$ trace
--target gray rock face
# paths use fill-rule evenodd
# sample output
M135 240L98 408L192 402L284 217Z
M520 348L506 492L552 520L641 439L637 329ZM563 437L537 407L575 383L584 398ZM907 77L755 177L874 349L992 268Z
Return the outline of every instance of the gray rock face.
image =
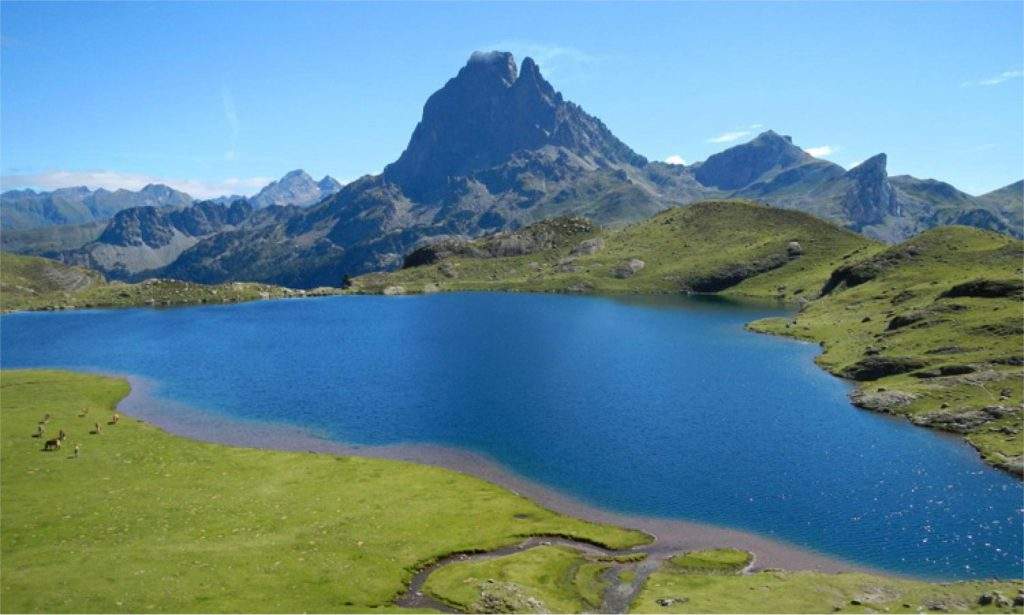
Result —
M845 178L852 185L841 195L841 203L844 212L856 229L882 223L887 215L899 215L899 208L894 190L888 181L886 172L887 156L883 153L870 158L846 173Z
M229 206L210 201L204 201L189 206L168 208L140 207L127 209L117 213L97 239L79 249L61 253L59 259L66 263L87 266L116 279L131 279L135 274L167 266L202 238L236 227L248 219L252 213L252 208L246 201L237 201Z
M908 405L918 397L916 394L897 391L883 391L871 392L861 389L859 389L850 395L851 402L855 405L859 407L880 412L894 413L896 409Z
M331 177L326 176L318 182L303 170L299 169L288 173L280 179L268 185L249 200L255 209L273 206L294 206L305 207L316 203L327 197L336 193L342 188L341 184Z
M429 98L408 146L399 159L384 169L384 178L401 186L405 194L418 201L433 201L443 196L451 179L462 177L503 164L516 152L535 150L548 146L562 147L596 167L612 167L622 164L641 167L647 162L620 141L599 121L563 99L541 75L538 67L530 57L525 59L519 72L511 54L504 52L474 53L465 67L440 90Z

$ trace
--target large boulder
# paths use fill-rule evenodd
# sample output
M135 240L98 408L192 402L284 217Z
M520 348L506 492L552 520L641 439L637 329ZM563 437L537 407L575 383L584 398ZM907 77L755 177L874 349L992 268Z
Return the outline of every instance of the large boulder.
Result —
M869 356L855 363L842 370L841 376L855 380L862 381L876 380L888 376L910 372L924 367L925 363L916 359L900 357Z
M645 262L639 259L633 258L621 264L613 269L612 273L614 277L622 279L630 278L645 267Z
M596 253L603 249L605 245L603 238L593 238L583 241L572 249L571 254L573 256L591 255Z
M1024 298L1024 283L1019 280L1001 280L979 279L955 285L941 295L943 297L970 297L993 298Z

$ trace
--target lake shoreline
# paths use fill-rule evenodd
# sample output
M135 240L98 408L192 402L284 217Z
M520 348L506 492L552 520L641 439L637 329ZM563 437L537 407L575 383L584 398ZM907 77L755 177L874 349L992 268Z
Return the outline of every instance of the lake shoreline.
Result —
M125 379L130 383L130 393L118 404L118 410L178 436L216 444L247 448L388 459L433 466L477 477L507 489L555 512L593 522L641 530L653 536L655 541L644 548L652 558L661 559L682 551L728 546L749 551L755 555L755 569L811 570L830 573L857 572L926 580L944 580L896 573L861 565L751 532L695 522L622 513L600 508L523 477L484 455L458 448L425 444L402 444L375 446L350 445L332 440L297 426L239 419L196 408L156 396L156 382L135 375L103 372L108 375Z

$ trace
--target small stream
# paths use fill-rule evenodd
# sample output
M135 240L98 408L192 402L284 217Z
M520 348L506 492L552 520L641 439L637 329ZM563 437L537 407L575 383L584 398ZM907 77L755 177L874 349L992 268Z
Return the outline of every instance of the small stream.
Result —
M440 568L455 563L477 562L490 560L522 552L539 546L556 545L569 547L589 558L642 554L648 555L643 561L625 563L609 562L609 568L602 573L603 579L608 582L600 607L594 612L605 613L625 613L639 592L648 576L658 568L675 551L666 551L651 545L641 548L617 550L603 548L587 542L560 537L534 536L518 544L478 553L458 553L447 556L423 568L414 575L407 590L395 599L394 604L401 607L427 609L434 609L446 613L460 613L463 612L423 591L424 586L429 576ZM628 582L621 581L619 573L628 569L635 571L634 578ZM748 566L744 573L751 571L753 566Z

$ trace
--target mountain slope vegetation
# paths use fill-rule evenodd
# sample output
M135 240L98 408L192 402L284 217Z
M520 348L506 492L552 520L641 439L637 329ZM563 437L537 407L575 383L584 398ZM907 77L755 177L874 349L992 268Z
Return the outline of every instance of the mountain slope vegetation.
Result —
M449 240L422 247L405 258L406 268L386 274L370 274L353 279L352 289L358 292L382 292L387 288L403 292L482 289L534 291L628 293L722 292L726 294L794 301L814 295L836 266L881 249L880 244L808 215L742 201L713 201L667 210L650 219L616 230L601 229L582 219L561 218L473 241Z
M99 273L83 267L71 266L48 259L0 252L0 312L23 310L55 310L97 307L163 306L227 303L274 298L314 296L337 293L338 289L322 288L311 291L296 291L286 288L258 283L236 283L208 285L169 279L151 279L132 284L117 282L110 283Z

